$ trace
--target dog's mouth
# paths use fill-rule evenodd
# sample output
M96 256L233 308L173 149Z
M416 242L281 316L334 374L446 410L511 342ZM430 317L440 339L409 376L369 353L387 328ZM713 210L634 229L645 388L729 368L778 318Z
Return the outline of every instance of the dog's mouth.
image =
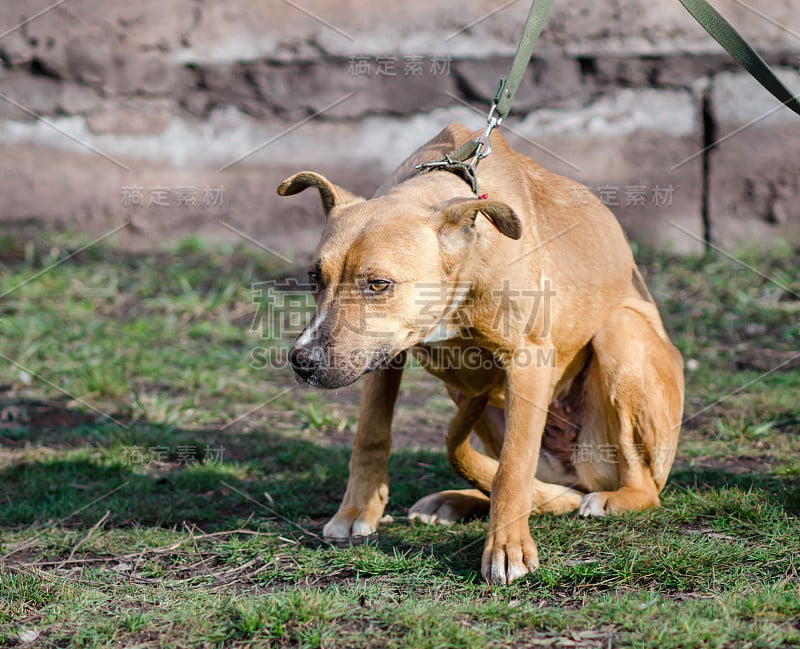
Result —
M333 389L347 387L366 374L380 369L394 367L401 357L405 360L401 352L395 352L384 349L380 349L367 351L359 350L353 352L347 357L333 358L331 354L319 348L308 350L301 348L294 348L291 352L289 357L297 380L303 384L325 389Z

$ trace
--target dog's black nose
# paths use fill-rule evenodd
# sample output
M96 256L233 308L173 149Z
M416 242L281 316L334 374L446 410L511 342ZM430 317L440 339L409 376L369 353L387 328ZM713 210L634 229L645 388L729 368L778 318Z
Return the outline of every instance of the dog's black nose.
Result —
M319 366L319 362L312 351L302 347L294 347L289 354L289 360L296 374L303 380L307 380L312 376Z

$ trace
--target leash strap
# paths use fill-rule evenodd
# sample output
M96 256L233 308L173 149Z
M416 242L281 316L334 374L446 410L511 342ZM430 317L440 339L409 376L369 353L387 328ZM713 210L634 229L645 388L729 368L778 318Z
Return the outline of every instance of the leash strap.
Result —
M750 74L766 89L782 103L800 116L800 101L780 80L774 72L764 60L723 16L706 0L679 0L700 25ZM513 62L507 79L500 79L494 101L494 105L490 117L495 113L501 121L508 115L515 94L522 79L551 7L553 0L533 0Z
M480 195L476 173L477 163L491 152L491 144L489 138L491 131L499 125L509 112L516 92L523 77L554 0L533 0L513 62L507 78L499 80L495 97L487 118L487 126L482 136L475 140L471 140L443 158L422 164L417 166L418 175L436 169L446 170L460 176L468 183L475 194Z
M468 142L443 158L416 166L419 175L435 169L447 170L460 176L468 183L475 194L479 193L476 172L477 163L492 151L489 137L493 129L499 126L510 110L514 97L523 77L554 0L533 0L508 76L499 80L497 90L487 118L486 130L479 138ZM800 115L800 101L781 81L765 61L745 40L728 21L705 0L679 0L700 25L750 74L767 90L788 108Z
M494 112L502 120L508 115L515 95L527 67L554 0L533 0L507 79L500 79L494 100L493 110L490 114L490 119Z
M725 18L720 15L706 0L679 0L682 4L704 29L748 72L766 89L788 108L800 115L800 101L790 92L760 55L753 49Z

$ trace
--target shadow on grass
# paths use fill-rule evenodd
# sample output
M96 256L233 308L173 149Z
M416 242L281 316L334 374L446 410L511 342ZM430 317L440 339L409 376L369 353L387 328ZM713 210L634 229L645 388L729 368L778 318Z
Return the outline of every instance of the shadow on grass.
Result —
M29 450L0 470L5 506L0 512L0 526L21 526L63 519L71 524L94 523L97 513L111 509L115 523L172 526L186 521L221 526L252 513L256 517L320 523L335 513L346 484L350 447L329 444L322 434L283 433L264 429L244 431L232 429L187 430L165 425L133 422L125 429L104 421L87 421L85 416L65 409L57 419L54 405L32 402L25 407L47 413L47 421L19 422L13 427L0 424L0 449ZM785 505L793 513L800 511L797 476L782 476L720 462L720 466L673 469L669 482L673 487L701 492L729 488L761 491ZM434 451L395 449L389 462L393 512L401 513L421 497L435 491L463 486L446 462L443 453ZM58 419L69 425L52 425Z
M190 430L133 421L126 429L109 423L80 421L77 426L41 427L26 425L0 431L0 451L7 450L8 461L0 466L3 506L0 510L0 531L49 528L89 528L110 511L106 528L152 527L181 529L186 524L210 532L246 527L292 535L309 550L324 545L318 536L325 521L334 514L345 489L350 448L332 444L320 433L293 431L289 434L265 428L251 430L219 429ZM401 520L415 500L434 491L461 487L441 452L399 448L393 452L389 469L392 497L388 511L398 519L366 542L386 557L423 552L435 559L438 571L476 580L486 531L486 521L446 528L410 527ZM800 515L800 491L796 477L744 470L729 465L674 469L669 484L676 490L710 497L711 504L698 507L698 515L705 516L713 509L739 510L742 492L757 494L752 514L759 521L758 503L770 503L792 516ZM556 534L583 534L585 521L561 522L547 520L538 524ZM669 500L658 515L669 517ZM611 522L602 529L622 524Z
M193 523L209 531L234 527L251 516L254 523L272 523L285 527L316 529L335 512L346 486L350 448L329 443L322 433L294 432L288 434L264 428L252 430L222 429L187 430L170 426L126 421L126 429L106 421L85 421L62 409L64 426L54 425L56 406L18 402L18 412L48 412L48 424L22 418L11 426L0 427L0 450L7 450L9 458L0 469L4 505L0 510L0 528L61 524L68 526L92 526L107 510L111 512L109 524L172 527ZM390 465L393 511L402 511L427 493L459 484L441 453L402 449L393 452Z

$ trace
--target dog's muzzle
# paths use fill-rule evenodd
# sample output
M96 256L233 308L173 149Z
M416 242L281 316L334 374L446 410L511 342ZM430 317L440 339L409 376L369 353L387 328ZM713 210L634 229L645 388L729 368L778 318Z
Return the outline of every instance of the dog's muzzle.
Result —
M320 348L293 347L289 354L289 360L295 373L299 379L305 382L310 382L312 377L320 367L322 363L322 354Z
M290 350L288 358L296 375L301 382L317 387L326 388L338 388L347 386L354 382L364 374L381 368L391 366L394 355L383 349L364 351L356 350L347 355L341 356L336 356L334 361L329 356L330 350L322 346L297 345ZM403 365L405 359L403 355Z

